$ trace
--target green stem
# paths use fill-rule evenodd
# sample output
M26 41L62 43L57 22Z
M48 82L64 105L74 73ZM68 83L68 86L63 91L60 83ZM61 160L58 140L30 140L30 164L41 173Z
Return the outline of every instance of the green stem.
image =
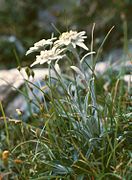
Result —
M4 121L6 134L6 139L8 147L10 147L9 135L8 128L7 120L5 115L4 111L1 100L0 103L0 109L1 109Z

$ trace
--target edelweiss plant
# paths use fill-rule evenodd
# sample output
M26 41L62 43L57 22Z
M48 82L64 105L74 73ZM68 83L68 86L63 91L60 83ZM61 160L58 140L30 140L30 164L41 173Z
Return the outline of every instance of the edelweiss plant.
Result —
M47 62L48 63L50 63L53 59L54 61L57 60L62 59L66 54L66 50L69 50L74 52L75 55L74 49L75 50L76 50L76 46L78 46L88 51L88 47L84 44L84 39L88 38L86 37L88 36L83 36L87 33L84 31L82 31L78 33L77 31L74 31L70 30L72 31L62 33L62 34L57 41L56 39L57 39L56 37L46 40L45 39L41 40L33 45L35 46L33 47L32 47L26 52L26 56L27 55L33 52L39 51L40 53L41 54L36 56L36 61L30 66L33 66L37 64L43 64ZM50 45L50 49L47 50L46 48L49 44ZM54 43L52 42L55 40L56 40Z
M36 56L36 60L31 65L31 67L40 64L49 63L49 78L47 84L49 88L50 94L48 98L50 102L50 107L45 103L44 113L49 113L49 117L51 112L53 117L51 119L56 120L49 129L51 135L53 133L56 138L55 130L56 132L56 128L59 128L60 133L59 138L61 136L61 132L66 128L66 132L64 132L63 137L66 136L72 137L74 139L78 135L75 133L79 133L78 139L78 143L83 143L79 141L82 139L87 142L84 146L87 149L89 141L99 136L100 132L100 122L97 113L96 98L94 90L94 83L90 83L94 80L89 79L93 77L88 77L83 64L88 56L96 52L88 52L89 48L85 45L84 41L87 37L85 31L77 32L78 31L69 30L71 31L62 33L58 39L56 37L46 40L42 40L37 43L27 51L26 56L30 53L38 51L40 54ZM59 63L62 58L63 62L63 58L68 61L70 69L71 75L70 77L66 74L62 74L60 66L59 68ZM72 143L68 145L70 149L73 149L71 153L73 153L72 156L76 156L77 161L79 157L78 151L75 144L75 147ZM51 84L50 68L53 68L57 75L54 79L56 79L55 85ZM78 48L82 48L87 53L81 58L78 52ZM36 148L34 160L36 157L38 152L39 142ZM48 120L45 126L48 127L51 122ZM61 163L57 166L64 168ZM67 174L67 170L63 169L65 171L64 174ZM65 122L66 118L69 121ZM72 161L75 159L71 157ZM58 149L64 148L63 146ZM71 168L68 170L70 173ZM89 95L90 97L90 103L89 100ZM61 151L65 151L64 149ZM71 129L67 128L70 127ZM57 140L54 141L57 142Z
M131 179L131 137L131 121L132 117L131 108L131 102L130 81L128 84L123 81L123 78L126 74L126 67L121 67L119 74L111 68L102 75L95 75L95 68L96 62L100 56L101 50L106 39L112 29L108 33L97 51L96 57L93 54L93 42L94 37L93 34L95 25L93 25L91 36L90 52L84 41L87 37L85 31L78 32L72 30L62 33L59 38L53 37L50 39L43 39L36 43L27 51L26 55L32 53L36 53L36 60L31 65L31 67L40 64L48 63L49 75L39 81L35 72L28 67L24 69L29 78L25 78L25 86L17 90L26 98L23 105L24 111L20 108L16 109L17 115L17 119L7 118L1 101L0 102L0 113L3 115L0 118L0 177L6 179L51 179L68 180L72 179L83 180L99 180L112 179L127 180ZM21 72L21 66L17 69ZM82 51L84 51L82 56Z
M66 57L65 59L67 59L71 61L70 69L74 71L74 75L76 72L76 76L73 77L77 80L75 80L79 86L83 87L84 89L88 89L88 86L89 80L82 65L87 57L87 56L92 54L96 52L89 52L85 54L81 59L80 56L79 57L77 46L87 51L89 50L87 46L85 45L84 40L85 39L87 38L86 33L85 31L78 32L76 31L71 30L68 32L64 32L60 35L58 39L55 37L52 38L47 40L43 39L38 42L34 44L34 47L31 47L26 53L26 55L36 51L40 52L40 55L36 55L36 60L31 65L31 67L38 64L42 64L46 63L50 64L52 63L53 70L56 71L58 75L61 75L61 69L60 69L58 61L63 58ZM70 58L69 57L68 50L73 56L73 60L74 58L76 62L75 62ZM95 98L92 98L94 102L93 104L95 107Z
M36 65L38 64L42 64L46 63L51 64L52 62L52 67L57 74L60 75L61 75L61 69L59 65L59 60L65 58L63 57L67 57L64 59L70 59L72 66L70 65L71 70L72 70L77 74L76 79L77 77L77 84L87 89L88 83L86 75L82 67L82 64L84 60L86 57L94 52L87 53L81 58L80 58L77 50L77 46L81 48L86 51L88 51L88 47L85 45L84 40L87 38L86 33L85 31L78 32L76 31L71 30L68 32L64 32L60 35L58 39L55 37L48 39L47 40L43 39L38 42L34 44L34 47L32 47L26 52L26 56L27 55L34 52L40 52L40 54L38 55L36 55L36 60L31 65L31 67ZM73 59L75 59L75 61L68 57L68 51L73 54Z
M125 68L121 70L120 75L116 75L112 74L111 85L107 88L102 88L106 83L105 79L110 79L112 70L106 74L97 77L94 71L96 63L105 40L101 44L95 58L93 55L93 39L94 25L93 25L91 37L90 52L84 41L86 38L85 31L78 32L74 31L64 32L58 39L55 37L47 40L43 39L35 44L27 51L26 55L36 52L36 60L31 65L31 67L40 64L48 63L49 75L39 81L30 81L30 79L25 79L25 87L19 90L26 99L27 104L25 110L16 109L19 120L6 117L1 101L0 108L2 115L0 118L0 142L1 153L0 167L0 178L13 179L72 179L83 180L87 179L91 180L100 179L98 180L111 179L131 179L131 139L130 137L132 113L129 105L131 102L130 90L125 83L123 83L122 78L125 74ZM35 74L29 67L25 69L28 76L34 78ZM29 112L29 115L24 122L25 112ZM80 55L80 47L84 52L84 56ZM90 54L91 56L87 59Z

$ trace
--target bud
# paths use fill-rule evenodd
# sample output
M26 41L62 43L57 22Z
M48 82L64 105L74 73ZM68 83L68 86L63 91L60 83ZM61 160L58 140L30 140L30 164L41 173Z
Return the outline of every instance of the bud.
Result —
M20 159L15 159L14 162L16 164L22 164L24 162Z
M6 151L3 151L2 156L2 158L4 166L8 166L9 151L8 150L4 150Z
M16 109L17 114L20 116L22 115L22 111L20 109Z

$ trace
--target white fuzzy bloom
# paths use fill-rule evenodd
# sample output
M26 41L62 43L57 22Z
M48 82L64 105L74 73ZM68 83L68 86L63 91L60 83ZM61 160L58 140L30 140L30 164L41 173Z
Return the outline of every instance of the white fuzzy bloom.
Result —
M84 31L79 32L70 30L71 31L62 33L60 37L59 36L59 40L55 41L54 45L55 43L55 46L59 47L57 46L61 46L66 45L64 46L72 45L75 49L76 47L77 46L84 48L82 49L88 50L88 48L84 43L84 39L88 37L86 36L84 36L86 32Z
M61 55L62 51L63 50L57 49L54 47L53 48L49 50L45 50L40 52L40 53L41 54L36 56L36 60L32 65L31 63L31 67L37 64L40 64L49 63L54 60L62 59L64 56L65 55Z
M26 52L26 56L27 55L33 52L44 50L45 47L49 45L52 45L54 40L57 38L55 36L54 38L48 39L47 40L43 39L35 43L33 47L29 47L31 48Z

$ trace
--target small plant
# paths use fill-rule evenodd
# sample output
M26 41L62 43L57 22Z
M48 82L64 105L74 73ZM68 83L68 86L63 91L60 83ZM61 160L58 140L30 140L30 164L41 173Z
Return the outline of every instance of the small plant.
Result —
M37 114L32 113L31 119L31 124L27 124L21 121L19 128L19 138L18 143L13 144L10 149L8 144L11 137L9 132L5 131L4 138L8 133L8 142L6 152L10 152L7 157L8 161L7 167L3 167L5 173L7 168L12 177L16 177L20 179L75 179L79 180L92 179L131 179L130 167L131 163L130 140L130 120L131 114L127 106L124 102L128 97L122 97L125 86L119 77L115 77L115 85L110 85L109 90L104 90L102 81L103 77L97 77L95 72L96 62L99 55L100 49L95 53L93 49L93 41L94 27L93 25L90 51L83 41L87 38L85 31L78 32L70 30L70 31L62 33L58 39L52 36L51 39L46 40L44 39L36 43L27 51L26 55L34 52L37 53L35 62L31 63L31 67L40 64L48 63L49 76L45 78L45 87L38 87L27 80L26 82L30 88L30 85L37 87L36 88L43 93L43 104L36 96L39 110ZM5 123L7 128L6 118L5 116ZM46 94L45 89L49 89ZM104 40L101 46L103 46ZM99 85L99 80L101 84Z

